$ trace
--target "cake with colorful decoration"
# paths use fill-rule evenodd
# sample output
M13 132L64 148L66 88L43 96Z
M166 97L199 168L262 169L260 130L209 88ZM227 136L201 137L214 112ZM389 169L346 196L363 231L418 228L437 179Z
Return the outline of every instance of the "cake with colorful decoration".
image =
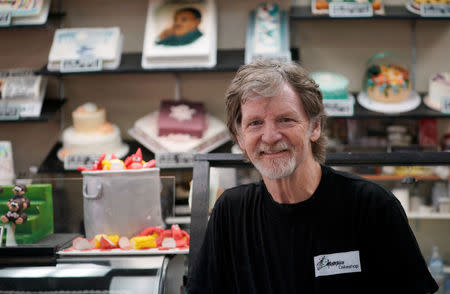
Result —
M340 74L329 72L311 72L311 78L318 84L323 96L323 99L348 99L348 87L349 83L348 79L344 76Z
M121 137L120 130L117 126L106 121L106 112L104 108L98 106L93 103L86 103L76 108L72 115L73 125L63 131L62 137L63 147L60 151L59 156L62 160L68 154L100 154L105 153L110 154L114 154L120 157L125 156L128 151L128 146L122 142Z
M450 72L443 72L441 73L437 73L430 77L429 82L429 91L428 95L425 99L425 103L432 108L437 110L441 110L442 101L446 98L450 99Z
M400 65L372 65L367 69L366 78L366 91L371 100L387 103L396 103L404 101L409 97L411 90L411 83L408 71Z

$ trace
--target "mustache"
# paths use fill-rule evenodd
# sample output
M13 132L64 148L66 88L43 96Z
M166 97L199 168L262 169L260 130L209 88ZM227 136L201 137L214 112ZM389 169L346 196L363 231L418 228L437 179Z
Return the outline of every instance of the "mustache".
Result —
M291 145L286 142L282 141L280 141L273 145L269 145L264 143L260 143L257 148L256 152L259 153L263 152L266 153L272 153L287 150L291 150Z

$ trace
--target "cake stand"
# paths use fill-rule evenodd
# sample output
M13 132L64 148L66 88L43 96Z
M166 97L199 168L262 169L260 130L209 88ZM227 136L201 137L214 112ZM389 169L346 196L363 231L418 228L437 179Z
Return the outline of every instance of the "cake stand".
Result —
M373 100L368 96L366 92L363 91L359 93L357 99L359 104L365 108L372 111L388 114L396 114L411 111L415 109L420 105L421 101L420 96L414 91L412 91L407 99L401 102L395 103L386 103L380 102Z

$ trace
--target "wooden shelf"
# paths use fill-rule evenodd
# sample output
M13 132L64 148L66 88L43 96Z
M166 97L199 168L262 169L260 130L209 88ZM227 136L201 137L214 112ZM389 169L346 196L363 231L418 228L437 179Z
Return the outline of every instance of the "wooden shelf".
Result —
M152 69L145 69L141 67L142 53L122 53L121 62L118 68L113 70L104 70L97 72L76 72L62 73L58 71L48 71L47 64L35 74L56 76L90 74L139 74L162 73L173 73L218 72L234 72L238 70L240 66L244 64L245 50L243 49L226 49L217 51L217 62L216 66L209 68L204 67L188 68L174 68ZM298 60L299 52L298 54L298 49L291 49L292 57L293 60Z

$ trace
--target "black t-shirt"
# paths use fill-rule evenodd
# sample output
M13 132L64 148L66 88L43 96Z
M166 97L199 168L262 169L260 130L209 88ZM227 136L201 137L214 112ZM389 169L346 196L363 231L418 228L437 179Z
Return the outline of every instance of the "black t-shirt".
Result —
M295 204L280 204L274 201L263 182L239 186L225 191L216 203L209 221L203 245L197 259L192 261L187 293L387 293L434 293L438 287L429 272L401 205L392 193L375 183L322 165L322 176L319 186L309 199Z

